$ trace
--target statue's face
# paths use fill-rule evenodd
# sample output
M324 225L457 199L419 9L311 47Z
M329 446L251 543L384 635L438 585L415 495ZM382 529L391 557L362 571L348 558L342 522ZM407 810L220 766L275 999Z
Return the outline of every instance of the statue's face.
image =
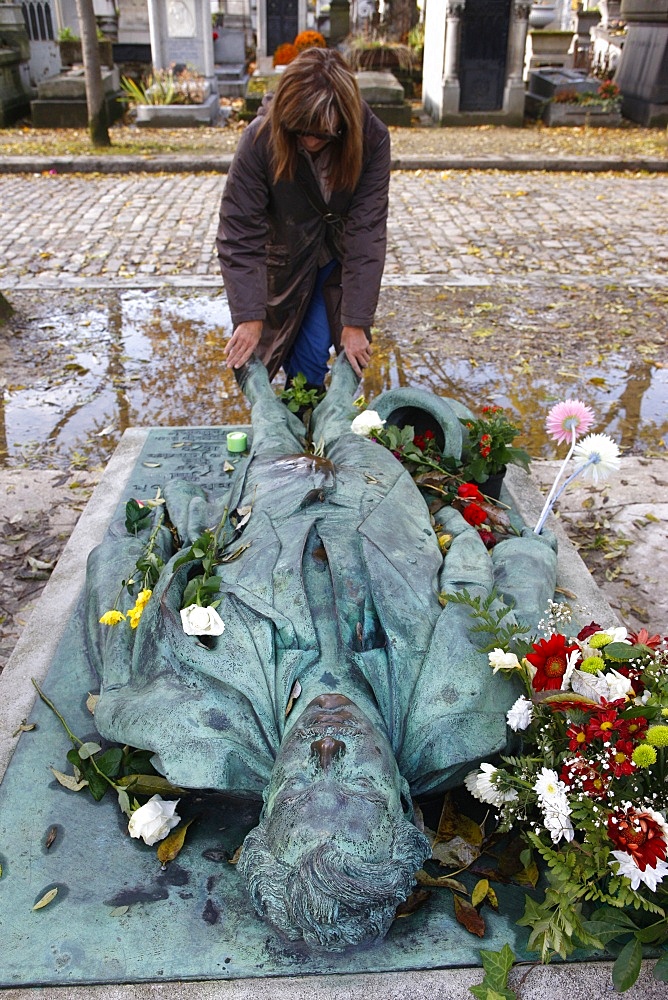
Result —
M387 738L356 705L342 695L321 695L309 704L281 744L267 792L265 813L268 840L276 855L288 863L293 863L307 851L324 842L333 842L341 849L369 861L380 861L388 857L397 820L403 815L401 800L401 780L393 753Z

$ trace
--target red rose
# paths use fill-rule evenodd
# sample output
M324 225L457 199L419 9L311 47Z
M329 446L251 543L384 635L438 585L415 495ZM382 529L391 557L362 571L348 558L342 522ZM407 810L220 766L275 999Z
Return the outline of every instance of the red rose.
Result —
M482 501L482 495L477 485L473 483L463 483L458 488L457 492L459 497L478 501Z
M487 512L475 503L474 502L467 504L463 512L463 516L467 523L475 527L476 527L484 523L487 519Z

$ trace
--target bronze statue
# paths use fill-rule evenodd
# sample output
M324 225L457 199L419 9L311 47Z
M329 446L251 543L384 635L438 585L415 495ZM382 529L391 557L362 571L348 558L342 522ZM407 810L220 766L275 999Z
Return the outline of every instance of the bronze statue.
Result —
M224 634L204 640L183 633L179 611L191 564L172 569L180 553L166 529L158 540L166 565L136 630L101 629L97 622L119 582L108 566L117 566L121 544L131 558L143 543L114 531L91 556L88 574L88 652L102 680L95 722L103 737L154 751L157 767L173 782L187 787L217 789L265 799L260 825L247 836L239 864L257 910L288 936L334 950L383 936L431 848L414 824L411 795L440 791L458 784L480 761L507 747L506 712L517 694L507 680L495 675L470 639L467 608L439 602L439 593L467 588L471 594L488 594L494 586L518 603L518 617L534 626L555 591L556 554L553 542L529 531L500 543L489 554L475 530L451 507L438 513L453 539L445 558L440 551L425 502L407 471L386 448L351 432L352 401L359 382L343 354L333 365L330 390L312 415L317 455L303 452L304 425L276 398L263 365L254 359L242 370L240 383L252 406L253 442L248 462L237 471L225 496L210 500L199 487L180 482L165 488L169 512L184 547L219 520L223 509L253 508L249 519L230 545L240 556L217 566Z

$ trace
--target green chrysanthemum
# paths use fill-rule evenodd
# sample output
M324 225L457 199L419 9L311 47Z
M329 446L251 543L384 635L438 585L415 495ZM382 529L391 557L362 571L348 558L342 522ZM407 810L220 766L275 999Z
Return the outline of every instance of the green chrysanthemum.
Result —
M663 747L668 746L668 726L664 725L656 725L648 728L645 735L645 739L647 743L655 747Z
M603 671L605 667L605 662L603 658L599 656L590 656L583 660L579 667L580 670L592 674L596 674L600 671Z
M648 768L656 762L657 758L655 747L644 743L636 747L632 755L632 760L635 765L641 768Z
M587 643L591 648L600 649L609 644L613 641L613 637L605 633L598 633L591 636L587 639Z

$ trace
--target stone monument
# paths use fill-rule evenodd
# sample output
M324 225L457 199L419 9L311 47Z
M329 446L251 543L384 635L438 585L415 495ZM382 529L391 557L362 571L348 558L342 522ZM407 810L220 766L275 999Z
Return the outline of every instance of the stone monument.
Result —
M447 0L441 4L429 4L426 10L423 73L423 107L437 123L445 125L501 124L522 125L524 112L524 61L530 4L520 0Z
M626 36L614 78L623 94L622 111L624 116L645 126L664 126L668 124L668 0L623 0L621 7L621 17L626 23Z
M169 482L165 494L174 533L162 527L150 536L165 565L135 628L104 628L98 620L118 597L118 569L141 554L147 538L114 530L89 559L86 606L88 658L102 679L94 720L102 737L153 751L156 767L176 784L265 799L259 826L246 837L239 864L256 910L288 937L333 951L383 938L431 847L414 822L411 794L439 792L458 784L474 765L508 744L505 714L516 694L511 683L495 675L471 640L467 609L438 596L466 588L473 594L499 593L517 603L518 617L534 628L556 586L556 544L526 529L487 552L477 532L448 506L436 515L453 540L444 558L425 502L407 471L387 449L351 431L351 407L359 382L343 354L333 367L330 390L313 413L312 428L317 454L304 452L304 425L275 397L263 365L253 359L240 373L240 383L252 406L253 441L250 453L222 495L212 497L190 482ZM410 416L416 426L431 428L443 450L457 456L462 446L461 406L422 391L381 395L377 405L389 422ZM198 567L188 556L201 532L217 523L217 539L227 539L215 570L220 598L216 612L225 628L186 628L182 611ZM240 520L228 523L226 512L237 512Z

